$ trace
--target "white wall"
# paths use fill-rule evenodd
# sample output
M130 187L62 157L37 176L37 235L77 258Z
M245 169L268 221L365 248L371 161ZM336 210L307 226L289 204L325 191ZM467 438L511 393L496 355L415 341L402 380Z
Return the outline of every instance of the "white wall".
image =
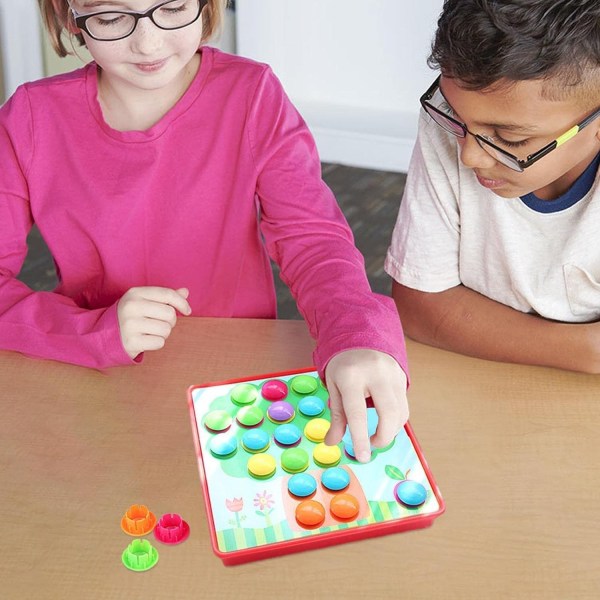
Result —
M443 0L253 0L237 0L237 50L239 54L269 63L308 123L317 141L322 160L356 166L406 172L415 137L419 106L418 99L435 77L425 63Z
M38 6L35 0L0 0L0 46L3 63L2 67L3 89L6 97L10 96L17 86L26 81L37 79L43 75L42 53L39 26Z

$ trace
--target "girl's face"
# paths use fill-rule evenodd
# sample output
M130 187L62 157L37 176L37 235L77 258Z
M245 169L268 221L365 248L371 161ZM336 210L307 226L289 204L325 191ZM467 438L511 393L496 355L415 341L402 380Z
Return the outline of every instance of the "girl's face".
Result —
M129 37L114 41L99 41L82 31L88 50L101 69L104 82L123 90L164 90L179 86L185 81L189 81L190 67L199 47L202 36L202 17L181 29L169 30L160 29L148 17L138 20L134 31ZM129 11L144 12L159 3L155 0L71 0L71 6L79 15L83 15L103 11ZM179 3L175 1L172 6L176 9Z

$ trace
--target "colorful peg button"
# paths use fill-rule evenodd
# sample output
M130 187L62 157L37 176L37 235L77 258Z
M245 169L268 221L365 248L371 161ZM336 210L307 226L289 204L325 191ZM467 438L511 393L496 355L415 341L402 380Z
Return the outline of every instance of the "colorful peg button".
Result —
M250 429L244 433L241 440L242 446L245 450L251 453L256 453L263 452L270 446L270 437L268 433L261 429Z
M354 496L347 493L337 494L331 499L330 508L332 515L338 519L346 521L355 519L359 512L360 508L358 499Z
M306 500L299 503L295 511L295 516L298 523L307 528L315 528L319 526L324 522L326 513L324 507L320 502L313 500Z
M217 458L229 458L234 455L237 450L237 440L234 435L226 434L220 434L212 438L209 444L209 451Z
M295 413L294 407L289 402L281 400L275 402L269 406L267 413L268 418L273 422L278 423L285 423L293 420Z
M414 507L422 505L427 500L427 490L421 483L410 480L403 480L396 485L394 492L396 499L403 504L409 507Z
M343 467L333 467L325 470L321 475L321 482L326 489L333 491L340 491L346 488L350 483L350 475Z
M269 380L264 383L261 390L261 395L267 400L271 401L275 401L282 400L287 397L288 393L288 387L285 382L280 380L275 379L273 380Z
M313 494L317 488L317 483L314 477L307 473L300 473L292 476L288 481L288 491L294 496L304 498Z
M307 452L301 448L289 448L284 451L281 456L281 466L286 472L293 473L299 473L307 469L309 464L309 457Z
M351 442L345 442L344 445L344 450L348 457L354 460L356 460L356 458L353 446Z
M353 460L357 460L356 458L355 451L353 445L351 441L344 442L344 450L347 456ZM393 446L395 439L389 445L384 448L375 449L371 445L371 453L376 450L383 452L387 450ZM372 458L373 454L371 454L371 456Z
M129 535L136 536L142 536L150 533L156 524L156 516L144 505L134 504L129 507L126 512L121 521L121 527L123 531Z
M367 410L367 419L368 437L372 437L376 432L378 424L378 414L375 408L369 407Z
M323 418L316 418L309 421L306 425L304 429L304 435L311 441L318 443L323 442L328 431L330 427L330 422Z
M336 466L341 461L341 449L337 446L329 446L323 443L319 443L313 450L313 461L319 466L324 468Z
M367 411L367 424L368 434L369 438L373 436L376 432L378 424L378 415L375 408L368 407L366 413ZM349 446L352 447L352 440L350 432L349 427L347 426L342 440L345 446Z
M298 408L299 412L305 416L310 417L317 417L322 415L325 411L325 405L324 401L320 398L316 396L309 396L302 398L298 404Z
M184 541L188 538L190 531L188 523L182 519L180 515L175 513L170 514L164 514L159 520L154 530L154 535L157 540L165 544L172 545L178 544Z
M296 425L289 423L278 426L275 430L274 435L275 442L279 445L286 447L298 445L301 440L301 431Z
M236 419L239 424L245 427L254 427L262 423L264 419L263 411L257 406L244 406L237 412Z
M252 385L247 383L236 385L231 392L231 399L236 405L244 406L252 404L258 397L258 391L256 387Z
M274 475L276 471L276 460L272 455L264 454L257 454L251 457L248 461L247 468L250 475L255 478L260 479L267 479Z
M318 387L318 382L316 378L312 376L308 375L299 375L292 378L290 382L290 386L293 391L299 394L305 395L314 393Z
M375 408L369 407L367 410L367 428L369 437L372 437L376 432L378 424L378 415ZM342 440L344 447L345 453L352 459L356 460L356 457L350 432L347 426ZM371 444L371 451L384 452L390 449L395 444L396 438L393 438L390 444L382 448L374 448Z
M224 410L213 410L206 414L204 421L204 426L210 431L219 433L227 430L230 426L232 422L232 418L230 414Z
M136 539L131 542L122 554L122 562L124 566L133 571L145 571L153 567L158 561L158 551L145 539Z

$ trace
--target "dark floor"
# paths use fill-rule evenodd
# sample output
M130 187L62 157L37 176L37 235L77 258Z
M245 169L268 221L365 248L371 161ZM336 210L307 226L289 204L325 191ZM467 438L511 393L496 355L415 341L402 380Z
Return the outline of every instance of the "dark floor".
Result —
M368 278L374 291L386 294L390 291L390 280L382 267L405 182L405 174L378 171L346 167L332 164L323 164L323 177L334 193L355 235L356 245L365 257ZM35 290L52 290L56 284L56 276L53 264L47 249L38 231L34 229L28 238L29 252L19 278ZM276 277L279 317L290 319L300 318L294 301L285 285Z

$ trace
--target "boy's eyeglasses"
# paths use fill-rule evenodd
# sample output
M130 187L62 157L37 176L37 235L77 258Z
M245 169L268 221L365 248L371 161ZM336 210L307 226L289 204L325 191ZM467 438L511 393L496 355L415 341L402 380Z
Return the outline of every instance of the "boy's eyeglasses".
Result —
M168 0L159 3L144 12L128 11L104 11L86 14L78 14L69 2L76 26L98 41L116 41L130 36L134 31L139 20L147 17L159 28L165 30L174 30L188 26L197 20L208 0Z
M419 100L425 111L437 124L450 133L461 138L465 138L467 134L473 135L481 147L498 161L515 171L522 172L527 168L573 137L580 131L600 115L600 107L582 121L554 140L539 150L527 156L526 160L521 160L512 154L499 147L487 136L473 133L469 131L465 124L457 120L447 113L453 111L444 97L439 87L441 74Z

